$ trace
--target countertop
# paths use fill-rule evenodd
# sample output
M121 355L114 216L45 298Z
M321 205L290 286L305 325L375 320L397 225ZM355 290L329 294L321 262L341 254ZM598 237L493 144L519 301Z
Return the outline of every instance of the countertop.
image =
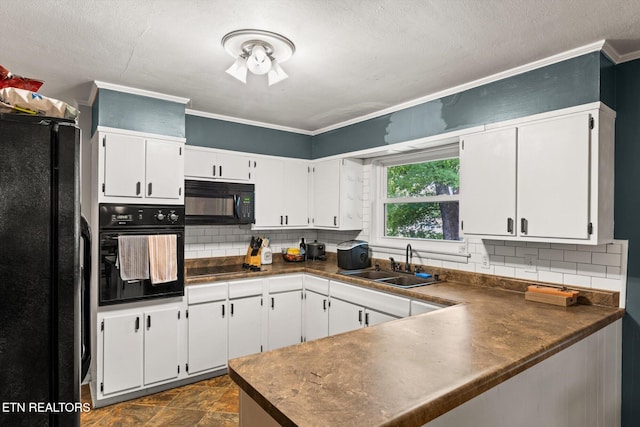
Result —
M619 319L624 315L624 310L617 308L618 293L575 288L582 292L581 305L559 307L525 300L522 292L530 282L429 268L448 280L437 284L405 290L340 275L335 262L312 261L298 264L274 263L268 271L197 277L187 275L189 286L217 280L299 272L309 273L451 306L436 311L406 318L277 350L229 360L229 374L238 385L280 424L307 426L346 425L393 425L420 426Z

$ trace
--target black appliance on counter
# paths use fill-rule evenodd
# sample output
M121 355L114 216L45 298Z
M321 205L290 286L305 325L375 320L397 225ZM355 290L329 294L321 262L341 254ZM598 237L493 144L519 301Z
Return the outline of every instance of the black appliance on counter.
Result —
M254 184L234 183L211 181L185 180L185 206L186 224L191 225L255 224L255 189Z
M340 243L337 247L337 257L338 267L342 269L349 270L362 269L371 267L372 252L367 242L360 240L350 240Z
M184 296L184 236L185 222L184 207L180 205L137 205L99 204L99 269L98 302L99 306L114 304L119 304L139 300ZM118 236L160 235L163 234L176 234L177 280L163 283L152 284L150 279L123 280L120 273L118 258Z
M82 342L83 336L90 336L89 298L88 282L82 283L82 279L90 276L90 260L84 258L85 274L81 274L81 238L84 238L84 254L90 254L88 224L81 222L79 191L79 151L80 131L71 120L13 114L0 114L0 273L2 280L0 287L0 402L4 403L0 416L0 426L78 426L80 419L80 384L90 360L90 342Z

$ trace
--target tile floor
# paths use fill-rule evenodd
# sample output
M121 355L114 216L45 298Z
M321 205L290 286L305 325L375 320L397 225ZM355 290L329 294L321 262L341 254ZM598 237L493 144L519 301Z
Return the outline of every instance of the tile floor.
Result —
M179 387L136 399L92 410L81 415L81 427L90 426L131 427L170 426L188 427L193 426L204 427L215 426L227 427L238 426L238 408L239 404L238 389L226 374L218 377ZM82 402L90 402L90 396L88 386L82 386Z

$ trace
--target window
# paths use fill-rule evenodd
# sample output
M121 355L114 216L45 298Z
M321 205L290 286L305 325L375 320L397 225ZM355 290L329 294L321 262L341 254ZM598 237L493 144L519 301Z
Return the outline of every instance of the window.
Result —
M372 196L373 202L371 235L374 242L379 245L389 247L402 248L410 242L413 248L435 253L462 254L467 252L459 227L459 202L460 198L459 179L459 171L460 167L458 145L454 143L409 154L383 158L373 162L372 167L376 183Z
M448 240L460 240L458 222L459 224L459 157L439 160L434 160L417 163L403 164L385 167L386 177L386 193L381 200L384 206L384 236L425 239Z

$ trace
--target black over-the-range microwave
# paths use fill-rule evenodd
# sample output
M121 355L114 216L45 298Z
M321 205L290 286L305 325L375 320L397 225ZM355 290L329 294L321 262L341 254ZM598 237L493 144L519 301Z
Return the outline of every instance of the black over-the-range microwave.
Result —
M223 182L191 180L185 180L185 224L190 225L233 224L250 224L255 222L255 197L254 184L233 183Z

